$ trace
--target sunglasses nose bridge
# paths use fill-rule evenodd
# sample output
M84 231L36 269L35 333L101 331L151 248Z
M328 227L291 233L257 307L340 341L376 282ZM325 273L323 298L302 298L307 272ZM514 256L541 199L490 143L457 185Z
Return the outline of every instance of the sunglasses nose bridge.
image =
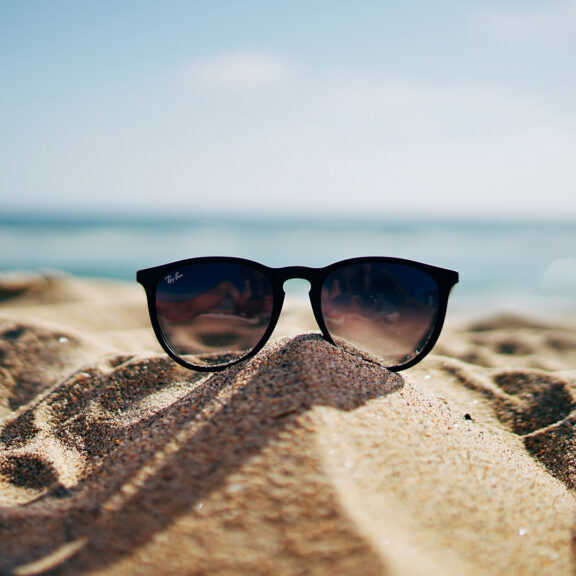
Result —
M313 268L302 266L292 266L276 269L277 277L276 277L278 284L282 287L282 291L285 294L284 286L287 281L294 280L305 280L309 285L309 292L310 296L314 292L315 280L317 270Z
M278 269L278 277L282 286L287 280L298 279L307 280L311 284L312 284L314 273L314 269L312 268L301 266L291 266Z
M291 280L302 280L308 283L308 293L312 307L312 310L315 320L326 338L331 341L325 329L319 302L321 285L323 278L322 269L300 266L292 266L276 269L277 276L277 280L282 287L282 291L285 295L284 287L285 283Z

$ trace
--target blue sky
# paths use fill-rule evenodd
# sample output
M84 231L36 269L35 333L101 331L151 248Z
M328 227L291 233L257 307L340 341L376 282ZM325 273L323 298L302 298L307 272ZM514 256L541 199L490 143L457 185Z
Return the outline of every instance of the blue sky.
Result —
M0 211L10 210L187 213L208 212L346 214L388 217L392 214L576 217L576 33L576 0L452 1L219 1L0 1Z

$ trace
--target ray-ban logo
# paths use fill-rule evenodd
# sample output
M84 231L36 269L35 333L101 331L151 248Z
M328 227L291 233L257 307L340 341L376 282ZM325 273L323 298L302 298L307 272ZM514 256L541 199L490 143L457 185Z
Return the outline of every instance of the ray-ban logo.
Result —
M168 275L164 278L168 284L172 284L176 282L178 280L183 277L183 274L182 274L177 271L172 275Z

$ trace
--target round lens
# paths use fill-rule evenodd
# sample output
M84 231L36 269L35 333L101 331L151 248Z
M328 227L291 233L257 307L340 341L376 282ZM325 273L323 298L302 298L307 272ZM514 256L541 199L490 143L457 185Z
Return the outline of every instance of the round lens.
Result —
M156 310L159 323L166 340L173 351L194 367L224 366L242 358L254 349L264 336L271 318L273 289L270 282L262 271L241 263L223 262L188 264L173 270L158 281L156 292Z
M401 263L370 262L344 265L330 274L323 284L321 299L322 312L327 329L335 342L345 346L351 345L379 358L387 366L401 366L416 357L424 348L434 329L439 309L439 292L437 282L424 270Z

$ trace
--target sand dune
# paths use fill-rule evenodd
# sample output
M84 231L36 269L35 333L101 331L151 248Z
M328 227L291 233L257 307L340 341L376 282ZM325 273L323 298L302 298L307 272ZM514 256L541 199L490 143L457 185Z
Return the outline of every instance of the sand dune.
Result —
M279 337L252 360L211 376L182 369L160 352L148 323L144 295L139 286L61 276L19 275L0 280L0 574L325 574L414 575L575 574L576 487L576 323L569 318L545 321L501 314L452 318L434 353L416 367L397 375L328 344L315 332L308 316L296 305L288 310Z

